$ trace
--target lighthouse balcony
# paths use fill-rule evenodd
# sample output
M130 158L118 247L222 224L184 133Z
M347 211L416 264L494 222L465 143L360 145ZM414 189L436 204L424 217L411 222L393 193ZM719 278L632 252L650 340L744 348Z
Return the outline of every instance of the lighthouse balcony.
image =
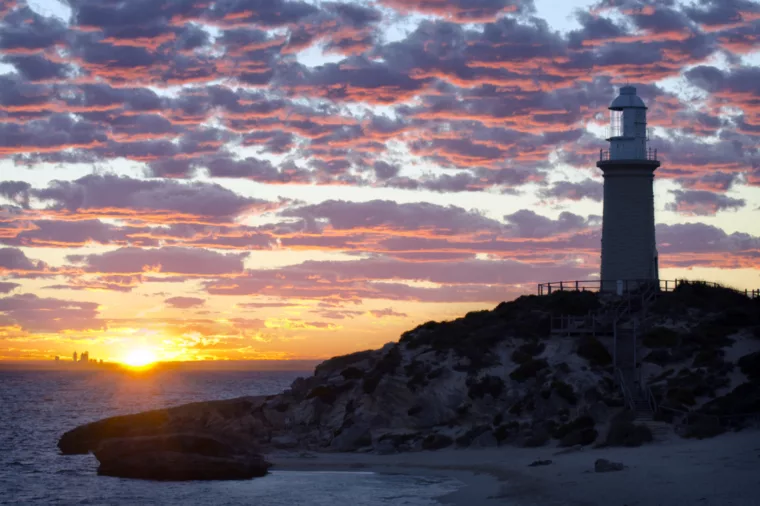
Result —
M658 161L657 149L648 148L641 154L643 155L636 158L637 159L649 161ZM612 158L610 150L600 149L599 161L602 162L609 161L613 161L619 158Z

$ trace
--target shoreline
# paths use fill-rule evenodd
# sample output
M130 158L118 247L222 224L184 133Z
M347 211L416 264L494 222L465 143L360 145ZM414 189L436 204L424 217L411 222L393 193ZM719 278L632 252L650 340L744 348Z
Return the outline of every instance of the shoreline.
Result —
M294 453L280 452L267 455L275 470L324 471L367 471L385 474L433 475L456 479L464 484L459 490L435 498L443 504L458 506L526 505L567 506L689 506L760 506L760 429L755 428L727 434L704 440L688 440L672 436L666 440L634 448L565 449L553 447L529 448L455 449L386 455L343 453ZM601 473L594 472L594 463L598 458L622 463L627 467L621 471ZM548 466L528 467L535 460L553 460Z

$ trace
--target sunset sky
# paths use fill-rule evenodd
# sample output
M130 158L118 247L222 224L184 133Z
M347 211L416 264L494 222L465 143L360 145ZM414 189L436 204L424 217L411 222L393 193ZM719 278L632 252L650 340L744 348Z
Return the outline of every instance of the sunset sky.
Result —
M380 346L423 321L448 319L535 291L539 281L593 279L599 273L602 179L595 163L604 141L608 105L621 85L634 84L649 107L652 141L662 162L655 179L657 234L662 279L708 279L743 288L760 288L760 6L751 0L644 1L390 0L337 2L298 0L0 0L0 360L50 359L88 350L91 357L122 361L137 349L165 360L232 359L315 359Z

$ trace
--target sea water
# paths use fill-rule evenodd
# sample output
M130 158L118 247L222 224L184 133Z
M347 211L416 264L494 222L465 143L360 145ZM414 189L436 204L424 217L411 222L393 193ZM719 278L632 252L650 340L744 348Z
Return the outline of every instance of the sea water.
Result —
M456 490L461 482L441 477L375 474L370 472L319 472L273 471L266 477L242 481L165 483L96 476L97 461L93 455L63 456L57 450L57 441L64 432L79 425L107 417L193 402L278 393L304 372L176 371L133 373L92 369L88 370L34 371L0 371L0 504L45 505L241 505L245 504L275 506L311 505L316 506L351 505L361 506L392 505L422 506L439 504L436 498Z

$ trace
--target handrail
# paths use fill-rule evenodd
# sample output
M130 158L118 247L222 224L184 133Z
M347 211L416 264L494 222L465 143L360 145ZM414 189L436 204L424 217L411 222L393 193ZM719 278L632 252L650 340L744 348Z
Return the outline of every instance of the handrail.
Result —
M635 402L631 393L621 369L615 367L615 374L620 384L623 394L624 400L628 407L634 412L636 408Z
M728 289L751 298L760 298L760 289L742 290L720 284L716 282L680 279L671 280L645 279L632 279L628 280L622 280L624 292L634 291L643 288L648 291L650 287L661 292L671 292L681 285L704 285L712 287ZM618 280L600 280L568 280L556 281L538 284L538 295L548 295L556 291L582 291L601 292L603 286L616 287Z

